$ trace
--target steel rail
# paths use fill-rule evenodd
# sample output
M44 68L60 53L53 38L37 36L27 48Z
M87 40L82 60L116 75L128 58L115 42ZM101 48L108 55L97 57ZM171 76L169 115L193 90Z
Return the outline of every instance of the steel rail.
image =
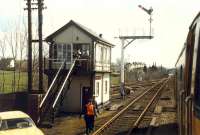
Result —
M137 82L129 83L125 83L125 87L126 86L134 85L139 83L139 85L141 85L139 81L135 81ZM119 88L121 86L119 85L112 85L111 87L112 89ZM157 81L158 81L158 79L156 80L152 80L149 82L144 82L141 84L145 83L149 84L147 83L153 83Z
M158 90L150 101L140 115L136 121L134 122L133 126L134 127L130 129L127 135L131 135L133 131L134 128L135 130L136 126L137 128L139 124L145 114L152 104L158 95L161 91L162 89L163 91L163 88L167 83L169 79L167 81L166 79L166 83L165 81L163 85L162 83L162 85Z
M167 79L163 79L157 83L150 88L146 90L148 91L146 91L135 99L128 105L113 117L102 126L91 135L97 135L104 131L108 126L109 128L109 125L113 122L122 114L132 105L145 95L154 88L165 81Z

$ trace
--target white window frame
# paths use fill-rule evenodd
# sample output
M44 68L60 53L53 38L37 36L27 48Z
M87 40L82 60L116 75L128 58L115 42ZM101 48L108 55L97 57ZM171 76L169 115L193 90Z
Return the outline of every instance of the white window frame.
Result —
M98 80L96 83L95 92L95 96L98 97L99 96L100 88L100 82Z
M66 44L58 43L54 45L58 46L56 47L57 51L56 49L57 52L56 63L58 62L58 63L62 62L66 59L68 60L66 62L67 64L71 64L73 60L73 49L72 44ZM63 54L64 50L63 51L64 47L65 46L66 46L65 50L66 49L65 53L66 51L66 55ZM67 58L67 54L70 53L70 60L68 59ZM70 46L70 52L68 48L68 47ZM60 49L61 50L58 49L59 47Z
M108 92L108 80L105 80L105 90L104 94L107 94Z

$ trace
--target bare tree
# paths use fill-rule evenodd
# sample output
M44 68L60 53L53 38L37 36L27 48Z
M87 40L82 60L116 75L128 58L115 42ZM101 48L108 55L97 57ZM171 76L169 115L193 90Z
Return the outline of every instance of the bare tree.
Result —
M17 52L18 44L18 35L17 31L13 32L8 33L9 37L7 37L7 41L9 46L11 50L12 57L14 65L13 73L12 88L12 92L15 92L16 88L15 90L16 86L16 67L15 69L16 61Z
M6 37L4 36L2 40L0 42L0 47L2 55L2 58L5 58L5 53L6 49L5 40ZM5 77L4 70L2 70L2 81L1 86L2 84L1 89L3 93L4 91L5 86L4 88L5 85Z
M39 75L39 69L38 71L39 63L38 58L39 54L38 45L37 43L33 43L32 46L32 58L33 56L32 60L33 64L32 65L32 72L33 78L33 82L32 86L33 84L33 89L38 89L38 86L39 82L38 84L39 78L38 79ZM38 33L38 29L35 29L35 33L34 37L36 40ZM37 27L37 24L33 25L36 27Z
M8 24L9 28L11 28L11 31L7 32L8 33L4 35L6 35L6 39L8 46L9 47L11 51L11 55L13 60L13 73L12 88L12 92L15 92L16 90L16 64L17 64L16 62L18 54L18 51L19 47L18 49L20 42L20 37L19 39L20 31L20 27L19 23L16 22L12 23L12 22ZM12 28L14 25L14 29ZM7 47L6 49L8 49Z
M19 53L20 57L19 55L19 60L18 75L18 91L20 89L20 85L21 75L21 70L22 66L23 56L25 49L27 38L27 30L25 29L24 33L20 33L19 42L20 43L19 46L19 51L20 55Z

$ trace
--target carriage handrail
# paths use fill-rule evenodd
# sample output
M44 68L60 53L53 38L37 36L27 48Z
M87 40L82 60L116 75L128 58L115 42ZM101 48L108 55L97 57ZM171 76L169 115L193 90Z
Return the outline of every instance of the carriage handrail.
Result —
M66 61L64 60L57 73L56 74L56 75L53 80L45 95L45 97L43 98L41 103L40 104L39 108L41 108L43 106L44 102L47 98L48 95L56 80L58 76L58 75L65 64Z
M72 64L66 77L63 83L61 89L60 87L59 92L56 98L56 99L53 104L52 108L54 109L59 97L60 97L60 96L67 81L69 77L76 62L76 59L75 59Z

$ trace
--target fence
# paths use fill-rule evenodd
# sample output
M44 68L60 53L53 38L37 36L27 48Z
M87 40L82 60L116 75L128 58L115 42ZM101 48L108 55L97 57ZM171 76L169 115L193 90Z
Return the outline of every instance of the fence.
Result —
M27 72L11 71L6 71L0 70L0 93L7 93L14 92L23 91L27 90Z

